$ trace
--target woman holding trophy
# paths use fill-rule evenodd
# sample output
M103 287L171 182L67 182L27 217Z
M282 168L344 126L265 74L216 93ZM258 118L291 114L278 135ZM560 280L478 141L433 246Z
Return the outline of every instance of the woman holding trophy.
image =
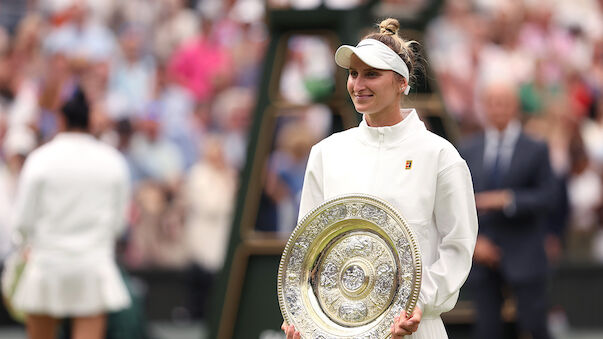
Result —
M402 100L409 91L411 77L417 61L411 46L414 41L405 41L398 36L399 22L395 19L386 19L379 24L380 32L367 35L355 46L342 45L336 52L335 60L338 65L349 70L347 89L357 111L363 114L363 119L358 127L334 134L313 146L306 170L300 208L300 218L328 199L351 193L365 194L381 198L395 208L407 221L418 240L422 262L422 274L420 292L416 306L412 312L403 311L392 320L391 333L393 338L414 338L439 339L448 338L440 314L452 309L456 303L459 292L470 270L477 232L477 218L471 177L466 163L448 141L428 131L414 109L402 107ZM291 325L284 323L282 327L288 339L300 338L300 333Z

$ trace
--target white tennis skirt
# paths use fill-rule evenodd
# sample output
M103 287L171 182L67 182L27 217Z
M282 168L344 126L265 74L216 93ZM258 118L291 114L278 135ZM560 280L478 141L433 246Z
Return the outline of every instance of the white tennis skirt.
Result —
M118 310L128 307L131 301L125 285L113 257L109 256L77 256L67 257L36 255L32 252L15 292L13 303L15 308L29 314L42 314L56 317L77 316L89 316Z

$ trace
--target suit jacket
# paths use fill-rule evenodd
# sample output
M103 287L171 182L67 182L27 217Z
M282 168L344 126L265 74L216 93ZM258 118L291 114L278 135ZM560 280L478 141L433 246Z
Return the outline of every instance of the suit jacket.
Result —
M499 271L508 282L527 281L543 277L547 271L547 261L544 248L545 226L545 218L554 200L555 189L554 178L551 170L547 145L531 138L522 132L517 139L509 164L501 179L500 189L510 189L514 195L514 208L503 211L487 212L478 212L479 234L487 237L500 247L502 254ZM460 148L460 152L471 170L475 193L486 191L489 173L484 164L485 135L483 133L463 143ZM487 268L476 263L471 271L472 279L479 279Z

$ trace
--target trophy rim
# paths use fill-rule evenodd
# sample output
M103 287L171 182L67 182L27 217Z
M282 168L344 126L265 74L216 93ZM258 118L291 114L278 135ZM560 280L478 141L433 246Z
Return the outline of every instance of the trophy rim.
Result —
M346 201L354 202L367 203L384 210L395 220L397 225L401 228L409 244L413 266L414 274L410 294L404 309L407 313L411 313L418 303L422 278L422 263L419 245L413 230L405 219L392 205L380 198L367 194L359 194L347 194L328 199L307 213L298 223L291 234L284 248L279 265L277 281L277 292L279 305L281 313L286 324L295 324L294 319L290 315L285 304L284 287L284 276L288 265L287 260L290 256L292 248L302 231L308 226L308 222L330 207ZM395 292L394 296L398 297L400 290L400 285Z

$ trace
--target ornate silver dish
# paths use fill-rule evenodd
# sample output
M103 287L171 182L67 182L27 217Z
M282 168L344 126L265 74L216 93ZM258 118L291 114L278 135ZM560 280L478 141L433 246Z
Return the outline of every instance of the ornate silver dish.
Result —
M389 338L392 321L403 310L411 313L417 303L421 282L421 262L419 248L413 232L402 216L386 202L375 197L357 194L338 197L325 202L306 215L297 226L288 240L280 262L278 276L278 298L281 311L286 322L294 325L304 338L320 339L343 338Z

